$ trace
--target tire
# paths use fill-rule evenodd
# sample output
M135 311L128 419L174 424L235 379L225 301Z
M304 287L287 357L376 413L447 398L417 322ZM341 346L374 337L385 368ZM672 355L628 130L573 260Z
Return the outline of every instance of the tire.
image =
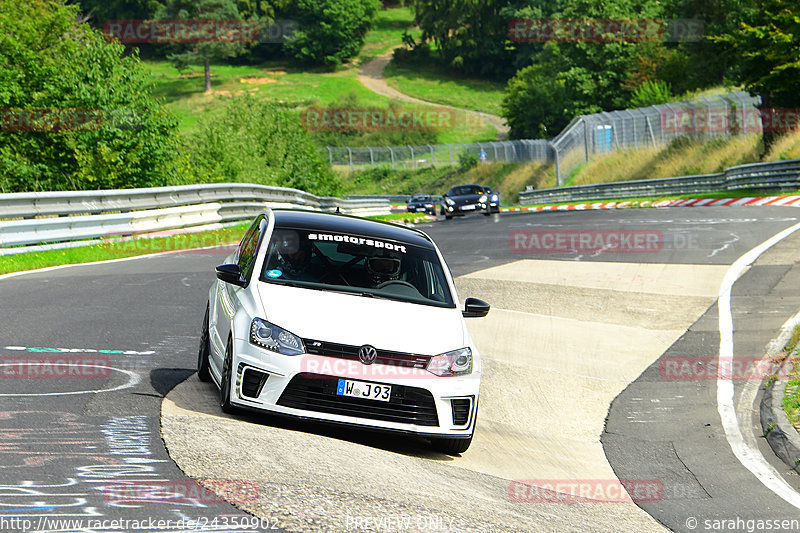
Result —
M453 218L452 215L445 215L446 220L451 220Z
M460 454L466 451L471 446L472 436L468 438L431 438L431 448L442 453L450 455Z
M234 413L238 410L232 405L230 401L232 382L232 339L230 336L227 343L221 376L221 381L219 391L220 408L224 412L230 414Z
M199 350L198 350L197 373L198 379L203 382L212 382L209 365L209 355L210 351L209 344L209 306L207 305L201 333Z
M484 216L490 216L491 214L491 212L490 211L486 211L482 214L484 214Z

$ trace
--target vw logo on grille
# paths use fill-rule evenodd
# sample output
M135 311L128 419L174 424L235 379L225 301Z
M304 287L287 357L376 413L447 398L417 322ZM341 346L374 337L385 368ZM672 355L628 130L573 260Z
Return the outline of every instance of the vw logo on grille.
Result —
M365 345L360 347L358 353L360 361L365 365L370 365L376 360L377 356L377 350L373 346Z

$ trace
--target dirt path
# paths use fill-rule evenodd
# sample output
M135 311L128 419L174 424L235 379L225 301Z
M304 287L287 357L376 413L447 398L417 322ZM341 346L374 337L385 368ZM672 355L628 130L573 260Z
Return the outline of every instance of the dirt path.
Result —
M425 105L436 105L464 113L467 120L478 120L494 127L498 131L497 140L503 140L507 138L509 130L504 118L490 114L426 101L403 94L390 86L385 82L383 74L386 67L391 60L392 50L389 51L365 63L360 69L358 80L368 89L378 94L398 100Z

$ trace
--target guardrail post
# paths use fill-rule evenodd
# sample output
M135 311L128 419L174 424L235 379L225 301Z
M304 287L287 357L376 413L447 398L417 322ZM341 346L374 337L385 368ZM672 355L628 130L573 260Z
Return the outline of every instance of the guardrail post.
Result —
M416 161L413 148L411 145L407 145L410 150L412 162L412 168L416 170Z
M326 147L329 153L329 163L332 167L333 163L333 152L331 148L332 147Z
M349 154L349 167L351 171L353 168L352 150L351 149L348 145L347 149Z
M652 143L654 149L657 148L653 130L650 122L649 117L645 116L646 123L648 130L649 130Z
M432 167L434 166L434 149L432 145L430 144L426 145L430 148L431 157L431 161L429 166Z
M581 120L583 124L584 128L584 147L585 155L584 159L587 163L589 159L589 143L588 124L585 117L581 115Z
M395 160L394 151L392 147L388 147L390 152L391 162L392 169L395 170Z
M370 155L371 168L374 168L374 160L373 151L371 147L367 147L369 151Z
M562 186L563 184L561 172L560 167L559 154L558 150L554 145L554 157L555 167L557 182L557 186Z

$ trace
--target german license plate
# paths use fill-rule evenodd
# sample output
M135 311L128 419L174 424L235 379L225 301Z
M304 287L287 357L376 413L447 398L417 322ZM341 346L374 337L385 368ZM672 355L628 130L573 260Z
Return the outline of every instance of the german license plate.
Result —
M342 396L370 399L388 402L391 396L391 386L387 385L371 383L353 380L339 379L336 394Z
M475 205L465 205L460 208L463 210L473 210L475 209Z
M425 210L425 208L423 207L417 207L416 210L416 212L424 212Z

